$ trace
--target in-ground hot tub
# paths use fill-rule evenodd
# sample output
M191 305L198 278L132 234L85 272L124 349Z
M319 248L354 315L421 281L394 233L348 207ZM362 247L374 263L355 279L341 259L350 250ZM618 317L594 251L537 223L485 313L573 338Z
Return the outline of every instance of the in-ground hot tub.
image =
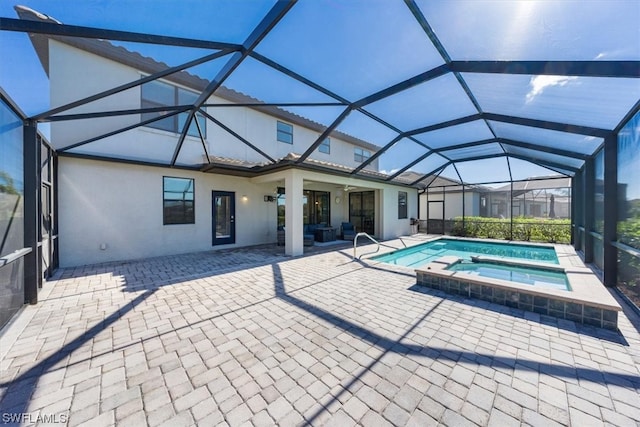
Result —
M497 279L524 284L541 288L565 290L571 290L566 273L563 269L556 266L550 266L542 265L534 267L530 265L516 265L479 257L472 257L471 261L462 260L447 267L448 270L491 279Z
M445 256L416 269L417 284L449 293L483 300L511 307L612 330L617 330L617 318L621 307L591 271L585 267L564 267L557 265L500 259L478 256L473 259L478 266L474 267L460 258L453 256ZM521 280L513 280L515 276L525 278ZM566 285L562 285L562 278L566 278ZM484 268L486 274L480 274Z

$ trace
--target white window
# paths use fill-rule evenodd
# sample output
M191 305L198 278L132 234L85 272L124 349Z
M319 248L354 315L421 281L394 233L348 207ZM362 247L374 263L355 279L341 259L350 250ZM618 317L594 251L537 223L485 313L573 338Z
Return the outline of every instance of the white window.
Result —
M293 144L293 126L289 124L283 122L277 121L277 141L289 144Z
M163 225L176 224L195 224L194 194L194 179L173 177L164 176L163 179Z
M354 150L354 160L359 163L360 163L364 162L369 159L371 155L370 151L366 150L363 149L359 147L355 147Z
M322 153L330 154L330 138L327 137L318 147L318 151Z
M160 81L155 80L146 83L141 86L141 107L146 108L161 107L194 104L198 97L198 94ZM150 123L145 126L149 127L169 131L169 132L180 133L186 121L188 114L186 112ZM204 116L200 114L195 114L204 138L206 138L206 121ZM142 121L168 114L165 112L154 112L152 113L142 113ZM200 137L194 120L188 128L187 134L190 136Z

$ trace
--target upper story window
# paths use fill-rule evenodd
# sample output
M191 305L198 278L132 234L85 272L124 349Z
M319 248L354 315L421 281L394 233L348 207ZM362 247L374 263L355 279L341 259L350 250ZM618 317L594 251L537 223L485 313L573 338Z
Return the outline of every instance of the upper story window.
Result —
M289 124L283 122L277 121L277 141L289 144L293 144L293 126Z
M330 138L327 137L318 147L318 151L323 153L330 154Z
M194 104L198 97L198 94L157 80L146 83L141 86L141 108L147 108ZM171 132L181 133L189 113L182 113L147 124L146 126ZM203 115L197 113L196 117L198 121L202 134L206 139L206 121ZM200 137L194 120L187 130L187 135L196 137ZM158 113L142 113L142 120L146 120L168 114L164 112Z
M371 152L367 150L365 150L359 147L355 147L354 150L354 160L359 163L361 163L367 160L371 157Z

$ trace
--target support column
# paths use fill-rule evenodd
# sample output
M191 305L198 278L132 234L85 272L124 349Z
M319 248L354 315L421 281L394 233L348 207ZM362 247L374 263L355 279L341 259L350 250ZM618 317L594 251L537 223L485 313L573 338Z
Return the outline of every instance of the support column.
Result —
M586 263L590 263L593 262L593 241L594 237L590 234L593 230L594 226L595 186L595 169L594 158L590 157L585 162L583 178L582 207L584 215L584 227L585 231L584 238L584 258Z
M38 290L41 285L41 261L38 255L39 251L38 245L40 233L39 221L40 183L40 176L39 157L40 149L37 137L37 124L32 121L25 121L23 129L24 179L24 247L32 249L24 258L24 281L25 303L34 304L38 303Z
M285 192L286 196L285 205L285 254L291 256L302 255L304 250L303 241L303 179L299 170L291 169L285 178Z
M510 183L509 202L508 200L509 205L510 227L510 239L512 242L513 238L513 180L511 180Z
M604 258L604 284L609 287L616 286L617 278L617 248L611 244L617 240L618 199L617 198L617 139L615 134L605 138L604 145L604 216L603 244Z
M430 223L429 218L430 220L429 201L429 189L428 187L424 190L426 194L426 225L427 223L426 230L427 234L431 234L430 227Z
M58 222L58 172L58 156L53 152L50 160L53 162L52 174L53 174L52 178L53 204L52 208L53 212L52 219L52 236L53 258L51 261L54 270L59 268L59 245Z
M465 209L465 186L466 185L462 184L462 237L466 236L465 219L466 214Z
M576 190L575 192L577 179L579 175L577 171L571 179L570 195L569 199L570 207L569 211L571 228L570 231L570 243L576 250L576 237L577 229L578 225L576 219L575 212Z

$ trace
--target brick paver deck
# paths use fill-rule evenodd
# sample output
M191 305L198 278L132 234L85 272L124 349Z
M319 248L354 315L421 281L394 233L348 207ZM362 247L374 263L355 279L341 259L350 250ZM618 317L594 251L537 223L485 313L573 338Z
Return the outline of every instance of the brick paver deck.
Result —
M59 270L57 279L46 284L51 293L39 305L27 307L4 333L0 347L0 423L13 414L29 414L24 424L55 414L69 425L109 426L266 425L440 425L570 425L579 427L605 424L623 426L640 425L640 334L627 315L620 316L621 333L614 333L477 301L458 298L415 286L415 276L400 268L351 262L349 248L288 259L272 248L201 253Z

